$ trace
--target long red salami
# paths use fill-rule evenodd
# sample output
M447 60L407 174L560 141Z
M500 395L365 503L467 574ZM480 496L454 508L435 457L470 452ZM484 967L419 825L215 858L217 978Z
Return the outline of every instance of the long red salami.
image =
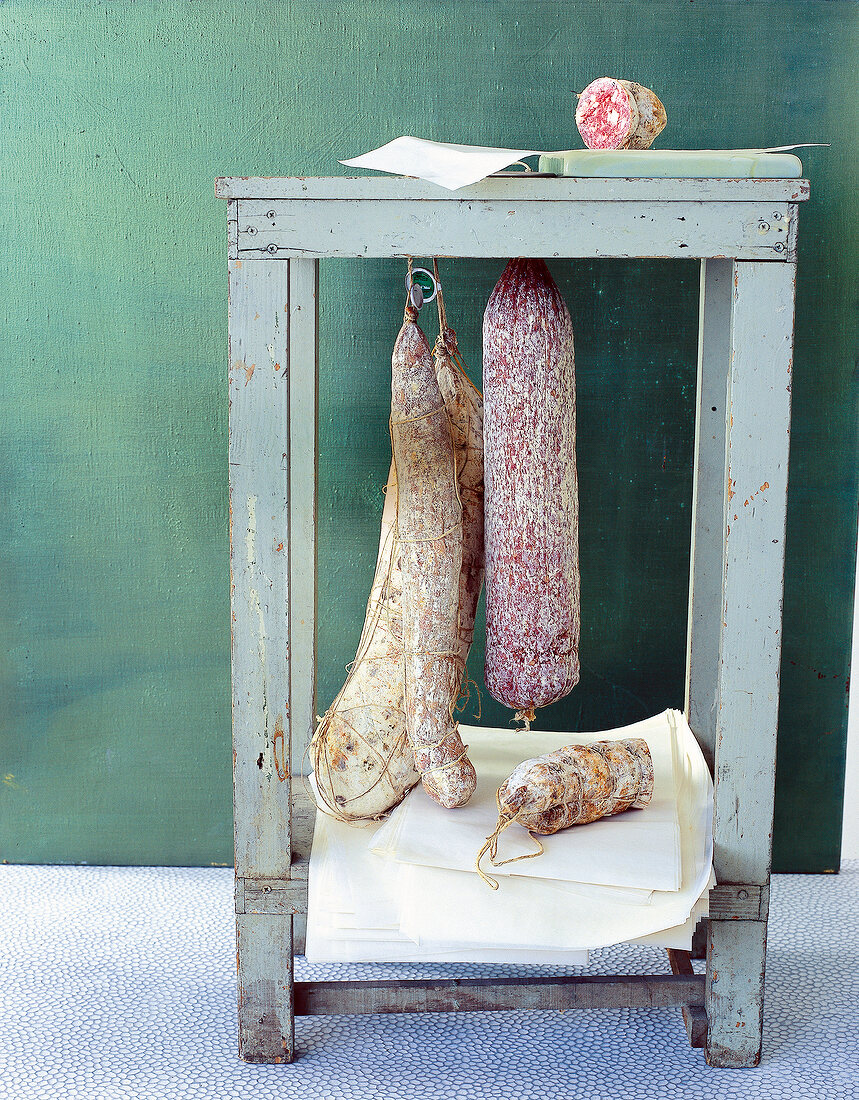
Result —
M575 447L575 380L572 325L569 311L543 260L511 259L491 295L483 318L485 466L486 638L485 682L490 694L531 722L537 709L567 695L579 680L580 588L578 552L578 504Z

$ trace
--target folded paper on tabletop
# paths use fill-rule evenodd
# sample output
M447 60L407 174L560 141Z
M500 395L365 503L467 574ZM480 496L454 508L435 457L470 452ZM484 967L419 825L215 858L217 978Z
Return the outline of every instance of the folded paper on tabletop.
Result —
M484 938L484 944L460 943L450 939L438 940L425 936L419 945L399 930L399 912L402 893L402 865L379 859L368 850L368 830L356 829L320 813L317 817L310 867L306 956L311 962L445 962L550 964L584 966L588 960L587 951L558 952L530 945L518 950L495 946L490 935Z
M474 872L476 855L495 828L497 817L496 791L520 762L568 745L641 737L649 746L654 768L654 789L651 801L644 809L636 809L540 838L544 851L539 857L488 869L493 877L512 876L560 880L647 891L679 889L681 877L680 842L676 793L675 722L685 726L685 718L677 712L667 712L623 728L593 733L513 732L501 729L460 726L460 732L478 775L478 788L467 805L452 812L439 807L420 787L415 787L377 831L370 845L375 854L403 863ZM498 856L504 859L532 853L536 848L527 831L516 823L502 833Z
M746 150L570 150L554 151L489 147L439 142L410 136L401 136L374 150L340 162L344 165L423 179L452 191L476 183L530 156L541 156L539 171L547 174L597 176L729 177L746 176L793 177L801 174L801 164L796 157L779 156L794 149L809 147L812 143ZM771 163L760 154L775 154Z
M412 176L430 181L450 190L455 190L474 183L515 163L525 157L539 154L539 150L522 150L443 143L403 135L377 149L351 159L339 162L347 166L378 170L399 175Z

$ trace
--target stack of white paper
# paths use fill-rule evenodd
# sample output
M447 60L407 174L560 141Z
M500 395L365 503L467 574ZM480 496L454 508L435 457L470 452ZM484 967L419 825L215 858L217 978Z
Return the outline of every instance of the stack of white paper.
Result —
M682 714L672 710L640 724L597 734L512 733L493 729L460 727L481 781L468 807L455 811L441 810L418 787L379 829L356 829L318 814L310 870L307 957L316 961L461 961L547 962L584 965L588 949L632 940L688 949L697 918L705 914L712 862L712 784L707 766ZM486 870L501 883L494 892L474 872L475 856L496 823L495 790L518 762L564 745L631 736L645 738L654 759L654 797L650 806L542 838L546 853L537 858ZM500 859L534 850L527 833L515 825L503 832Z

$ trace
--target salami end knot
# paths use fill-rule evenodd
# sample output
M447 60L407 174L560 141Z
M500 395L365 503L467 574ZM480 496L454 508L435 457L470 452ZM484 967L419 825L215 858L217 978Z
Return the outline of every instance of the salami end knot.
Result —
M513 857L498 862L497 858L499 837L504 830L515 821L515 812L511 807L503 808L501 802L501 788L496 793L496 803L498 811L498 817L495 829L479 852L476 861L475 868L480 878L495 891L500 887L497 880L490 877L481 869L480 864L484 855L488 852L491 864L496 867L526 859L534 858L542 854L544 850L543 846L539 839L529 830L529 835L537 847L537 851Z
M536 716L534 706L524 709L516 710L513 721L521 721L523 724L517 732L530 732L531 728L531 724L535 721Z

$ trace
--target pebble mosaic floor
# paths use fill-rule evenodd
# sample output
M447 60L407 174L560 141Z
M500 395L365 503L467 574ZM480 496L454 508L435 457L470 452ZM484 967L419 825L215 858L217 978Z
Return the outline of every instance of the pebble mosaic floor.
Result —
M237 1058L232 871L227 869L42 867L0 867L0 934L5 945L0 986L0 1099L5 1100L513 1100L653 1100L678 1097L694 1100L835 1100L859 1098L859 861L850 861L838 876L778 876L773 880L763 1061L755 1070L710 1070L699 1051L690 1049L677 1010L608 1010L561 1013L500 1013L306 1018L296 1021L299 1060L291 1066L250 1066ZM498 967L431 966L313 967L297 959L297 978L441 975L498 972ZM617 947L593 955L593 972L657 972L667 970L666 955L656 949ZM551 967L521 967L531 973L553 972Z

